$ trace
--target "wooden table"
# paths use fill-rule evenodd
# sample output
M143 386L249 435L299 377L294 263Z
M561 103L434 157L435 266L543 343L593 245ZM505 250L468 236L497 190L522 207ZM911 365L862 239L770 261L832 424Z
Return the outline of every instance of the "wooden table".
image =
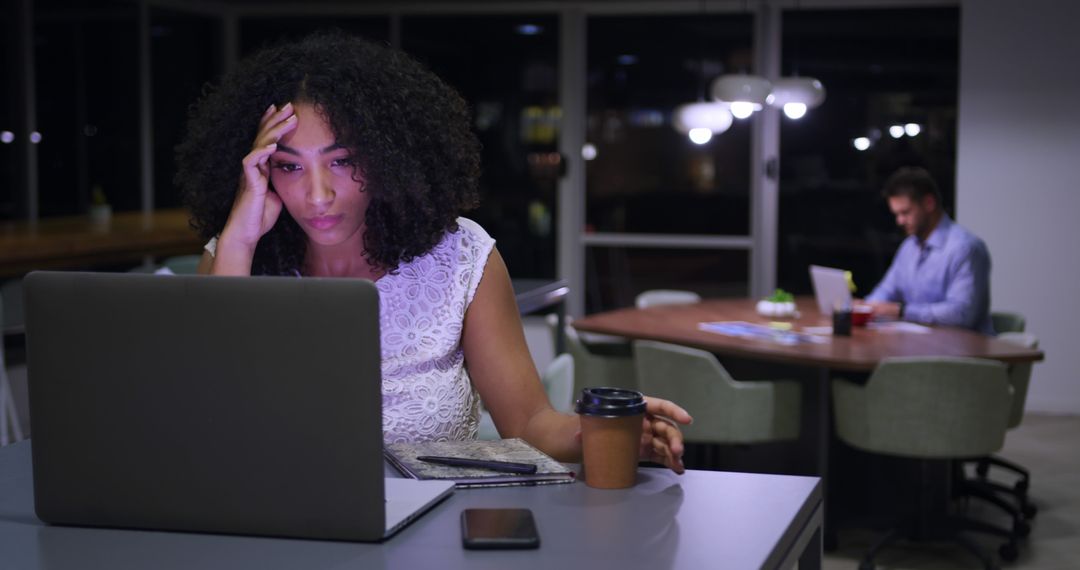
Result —
M718 321L742 321L764 324L774 321L788 322L796 332L808 326L831 326L831 318L820 314L812 297L801 297L795 300L802 314L794 319L761 318L755 311L756 299L714 299L695 304L660 306L642 309L630 308L595 314L573 321L573 326L580 331L667 342L700 348L717 354L723 360L727 357L785 366L788 370L796 368L804 371L802 414L802 448L811 455L812 473L826 479L829 469L831 421L829 381L841 371L860 376L871 372L883 358L903 356L957 356L987 358L1009 363L1040 361L1044 353L968 330L951 327L934 327L926 334L877 331L855 326L850 337L828 335L828 343L784 345L771 342L733 337L701 330L698 323ZM826 510L826 543L834 543L836 538Z
M123 212L114 214L108 222L100 224L94 223L86 216L81 216L44 219L36 223L10 222L0 224L0 277L17 277L35 269L69 269L91 267L104 264L141 261L145 256L162 256L199 253L204 242L188 224L189 214L183 209L167 209L145 215L140 212Z
M926 334L875 331L855 326L850 337L828 336L829 342L824 344L805 343L791 346L749 339L745 339L699 330L698 323L717 321L743 321L762 324L778 321L791 323L795 331L808 326L830 326L832 321L818 312L813 297L800 297L796 302L803 315L792 319L765 318L756 313L754 299L725 299L707 300L697 304L661 306L642 309L630 308L595 314L574 321L572 326L582 331L622 336L627 338L654 340L700 348L719 354L831 370L871 372L883 358L899 356L961 356L993 359L1008 363L1040 361L1044 353L968 330L951 327L934 327Z

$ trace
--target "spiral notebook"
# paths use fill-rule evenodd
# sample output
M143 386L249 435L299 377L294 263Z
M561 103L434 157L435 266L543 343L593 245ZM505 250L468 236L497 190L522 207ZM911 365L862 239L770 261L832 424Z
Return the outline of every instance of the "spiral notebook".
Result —
M386 444L384 448L384 455L402 474L416 479L452 481L459 487L531 485L569 483L575 480L575 473L569 468L522 440L514 438L509 439L486 441L459 441ZM514 474L475 468L455 467L428 463L417 460L417 456L444 456L535 464L538 468L535 474Z

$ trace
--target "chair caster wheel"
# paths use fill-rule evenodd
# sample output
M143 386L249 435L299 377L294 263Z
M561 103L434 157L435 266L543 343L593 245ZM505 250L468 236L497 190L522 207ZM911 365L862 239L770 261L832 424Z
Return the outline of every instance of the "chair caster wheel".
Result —
M875 570L875 564L871 561L864 560L859 563L858 570Z
M1035 517L1038 511L1037 507L1030 504L1026 504L1022 507L1021 511L1023 515L1026 519L1031 519Z
M1009 543L1005 543L999 549L999 554L1004 561L1010 562L1015 561L1018 557L1018 550L1015 544Z
M1013 531L1016 536L1020 538L1025 538L1029 536L1031 531L1030 525L1025 522L1021 521L1016 521L1013 526Z

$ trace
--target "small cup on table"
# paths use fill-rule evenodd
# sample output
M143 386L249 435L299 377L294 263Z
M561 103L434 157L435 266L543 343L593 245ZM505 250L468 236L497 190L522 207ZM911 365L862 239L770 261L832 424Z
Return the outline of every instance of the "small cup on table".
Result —
M582 434L584 478L587 486L604 489L616 489L632 487L636 481L637 467L643 420L646 407L644 396L637 391L614 388L595 387L583 389L575 410L579 414Z
M851 317L852 319L852 325L858 327L863 327L867 325L871 319L873 314L873 307L869 305L855 305L852 309Z
M832 314L833 328L833 335L840 336L851 336L852 332L853 313L850 306L835 307Z

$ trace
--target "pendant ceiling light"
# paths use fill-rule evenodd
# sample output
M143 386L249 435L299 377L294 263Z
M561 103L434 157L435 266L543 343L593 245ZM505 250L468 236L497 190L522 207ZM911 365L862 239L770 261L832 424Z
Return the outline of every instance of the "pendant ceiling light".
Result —
M691 140L699 144L703 144L711 140L712 136L727 131L733 123L732 113L726 104L715 102L698 102L681 105L676 108L673 117L673 125L677 131L690 136Z
M703 43L700 30L698 36L698 77L699 81L698 90L698 101L681 105L674 110L672 121L673 126L678 132L688 135L691 141L699 145L708 143L714 135L721 134L729 129L733 122L732 113L728 106L722 102L706 101L706 63L702 47ZM701 1L701 11L703 19L707 12L705 0Z
M794 76L781 78L773 83L772 88L770 105L783 109L784 114L791 119L798 119L804 116L808 110L818 106L825 100L825 89L821 82L815 78Z
M737 118L743 119L748 117L755 111L761 110L763 106L771 101L771 96L772 83L760 76L745 74L726 74L717 78L712 85L712 95L715 100L727 103L731 109L731 113Z
M778 78L773 84L771 105L782 109L784 113L788 118L797 120L805 116L807 111L820 105L825 99L825 89L821 81L812 77L800 77L798 71L799 58L800 54L799 44L800 34L796 32L793 36L793 76ZM796 15L801 8L800 3L796 0L795 7Z
M771 101L770 97L772 86L769 80L760 76L743 73L721 75L712 83L711 94L714 100L728 104L734 118L745 119L749 117L756 111L760 110ZM749 0L744 0L744 10L749 12Z

